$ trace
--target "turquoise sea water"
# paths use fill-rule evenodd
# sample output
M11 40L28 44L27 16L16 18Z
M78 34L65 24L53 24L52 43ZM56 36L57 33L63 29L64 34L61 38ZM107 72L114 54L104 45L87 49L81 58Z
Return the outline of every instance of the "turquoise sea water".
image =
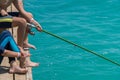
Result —
M65 38L78 44L96 52L119 63L120 63L120 0L52 0L54 1L48 0L24 0L24 2L26 10L32 12L36 20L41 23L41 24L43 28L44 29L64 38ZM29 42L37 46L37 50L32 50L31 48L31 55L32 53L31 59L36 62L40 62L40 66L35 68L33 68L33 80L119 80L120 78L120 67L111 63L92 54L76 47L58 39L51 36L42 32L43 33L36 32L36 36L29 36Z

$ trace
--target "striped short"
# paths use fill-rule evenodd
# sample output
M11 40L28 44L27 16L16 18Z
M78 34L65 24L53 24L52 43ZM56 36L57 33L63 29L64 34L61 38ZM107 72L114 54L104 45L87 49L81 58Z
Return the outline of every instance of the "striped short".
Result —
M17 17L19 16L19 12L9 12L8 14L10 15L6 16L1 16L0 14L0 28L11 28L12 27L12 23L13 19L12 19L14 16Z

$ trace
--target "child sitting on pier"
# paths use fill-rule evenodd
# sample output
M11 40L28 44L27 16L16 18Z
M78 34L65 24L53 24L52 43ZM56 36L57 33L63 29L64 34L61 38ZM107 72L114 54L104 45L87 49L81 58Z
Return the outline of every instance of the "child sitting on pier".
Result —
M4 31L0 34L0 59L2 60L3 57L1 56L13 57L17 57L19 59L20 63L20 65L24 63L26 57L30 55L27 54L23 51L22 50L20 47L18 47L13 38L10 32L6 30ZM26 73L28 70L24 68L21 67L23 66L19 67L16 63L15 60L12 60L8 63L10 63L10 67L9 72L12 73Z

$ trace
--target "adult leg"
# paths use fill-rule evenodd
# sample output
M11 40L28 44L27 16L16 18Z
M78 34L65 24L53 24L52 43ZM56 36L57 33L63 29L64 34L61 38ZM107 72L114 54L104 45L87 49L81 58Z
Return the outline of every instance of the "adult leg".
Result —
M26 21L23 19L23 17L20 16L20 13L19 12L10 12L8 13L9 15L13 16L13 19L15 19L13 20L13 26L16 26L16 25L19 26L18 23L20 23L20 24L26 24ZM23 46L25 49L26 47L35 49L35 46L28 43L28 33L30 30L28 27L26 27L25 35L24 35L25 37L24 37L24 46ZM32 16L32 14L29 13L28 15ZM23 19L23 21L21 21L20 19ZM16 23L14 24L14 23ZM23 25L23 26L25 26ZM20 17L21 17L21 18ZM17 19L16 18L17 18ZM15 21L14 20L15 20ZM21 22L20 21L21 21Z
M18 34L18 42L17 42L19 46L23 47L23 40L24 42L26 35L25 37L25 33L27 25L26 20L23 18L17 17L13 17L13 19L12 26L15 27L13 26L18 26L18 32L17 30Z
M25 34L26 38L25 36L23 47L26 48L31 48L36 49L36 47L34 45L30 44L29 45L28 38L28 26ZM27 59L26 62L26 66L33 67L35 67L39 65L39 63L33 62L32 61ZM33 17L31 13L28 13L29 16ZM25 17L21 16L19 17L23 17L23 18ZM30 22L28 21L27 21L28 23Z
M36 47L28 42L28 33L30 33L30 30L28 26L27 26L25 35L23 47L25 48L29 48L36 49ZM31 13L26 14L29 15L31 17L33 17ZM24 18L24 17L20 15L20 17ZM29 23L28 19L27 21L26 19L27 23Z

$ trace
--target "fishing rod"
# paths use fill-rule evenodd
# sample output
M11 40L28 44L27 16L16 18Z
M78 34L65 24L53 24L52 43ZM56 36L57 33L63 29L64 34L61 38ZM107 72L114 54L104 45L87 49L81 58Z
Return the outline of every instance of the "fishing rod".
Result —
M55 37L61 40L73 45L86 51L95 55L108 61L119 66L120 66L120 64L108 58L107 58L102 55L95 52L84 47L73 42L61 37L54 34L45 30L42 30L42 32L43 32L50 35Z
M119 63L112 60L108 58L103 56L103 55L97 53L82 46L71 41L61 37L52 33L42 29L42 33L43 32L57 38L63 41L75 46L86 51L99 57L110 62L119 66L120 66L120 64ZM35 28L34 25L33 28Z

